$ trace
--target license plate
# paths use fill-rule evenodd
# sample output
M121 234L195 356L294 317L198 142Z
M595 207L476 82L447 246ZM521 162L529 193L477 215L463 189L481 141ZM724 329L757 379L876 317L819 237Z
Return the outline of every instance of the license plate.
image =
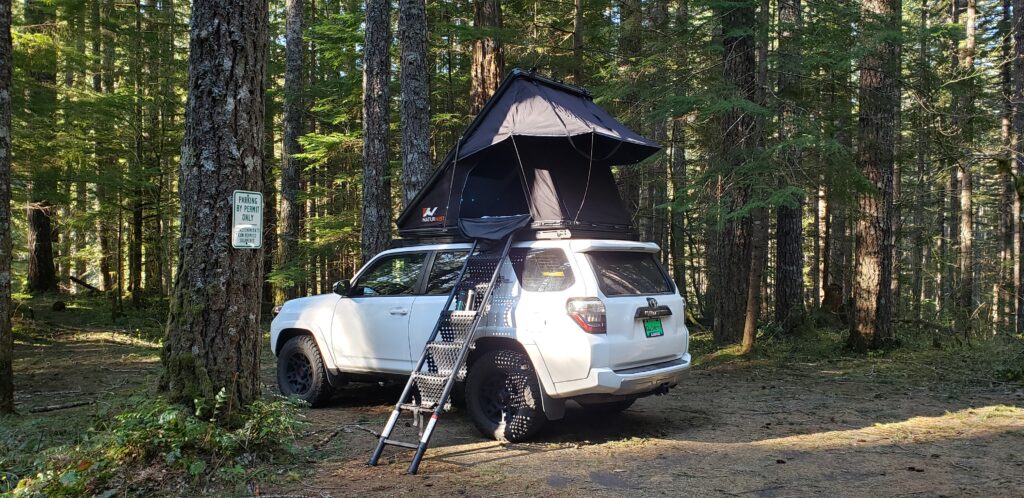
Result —
M659 337L664 335L664 331L662 326L661 319L655 318L653 319L644 319L643 322L646 337L649 338L655 337Z

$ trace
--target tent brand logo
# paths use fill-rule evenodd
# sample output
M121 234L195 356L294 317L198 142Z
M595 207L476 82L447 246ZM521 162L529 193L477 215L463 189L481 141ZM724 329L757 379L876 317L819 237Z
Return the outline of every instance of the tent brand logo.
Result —
M437 215L438 207L431 207L427 208L422 208L422 222L426 223L433 222L442 222L446 219L444 215Z

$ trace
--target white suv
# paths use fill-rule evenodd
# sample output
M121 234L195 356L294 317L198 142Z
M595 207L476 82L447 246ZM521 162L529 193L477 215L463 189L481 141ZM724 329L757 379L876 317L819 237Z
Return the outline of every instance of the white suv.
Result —
M663 393L675 385L691 363L683 300L657 258L657 244L614 240L575 239L515 242L502 269L490 306L481 321L469 359L463 398L472 420L485 436L503 438L497 430L509 399L501 376L510 358L521 363L516 370L529 373L533 392L525 398L535 406L524 412L531 428L516 440L533 435L546 420L562 418L566 401L573 400L584 407L615 412L629 407L638 397ZM350 282L337 282L334 293L291 300L278 309L271 327L271 346L278 359L278 381L281 393L301 397L315 406L328 400L334 388L348 381L374 381L408 376L418 361L470 249L469 243L412 246L385 251L368 262Z

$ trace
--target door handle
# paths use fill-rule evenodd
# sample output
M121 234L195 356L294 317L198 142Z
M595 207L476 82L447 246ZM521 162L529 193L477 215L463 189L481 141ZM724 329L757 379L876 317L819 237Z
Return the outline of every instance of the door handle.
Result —
M408 314L408 309L402 308L393 308L388 312L392 315L403 315L403 316Z

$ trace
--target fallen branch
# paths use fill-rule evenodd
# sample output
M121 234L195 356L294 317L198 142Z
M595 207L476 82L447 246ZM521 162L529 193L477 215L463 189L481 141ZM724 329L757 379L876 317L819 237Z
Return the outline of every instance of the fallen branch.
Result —
M39 413L48 412L72 408L93 404L95 401L78 401L69 403L37 407L29 409L29 413Z
M72 275L68 277L72 282L87 289L97 293L103 292L98 288L79 278Z

